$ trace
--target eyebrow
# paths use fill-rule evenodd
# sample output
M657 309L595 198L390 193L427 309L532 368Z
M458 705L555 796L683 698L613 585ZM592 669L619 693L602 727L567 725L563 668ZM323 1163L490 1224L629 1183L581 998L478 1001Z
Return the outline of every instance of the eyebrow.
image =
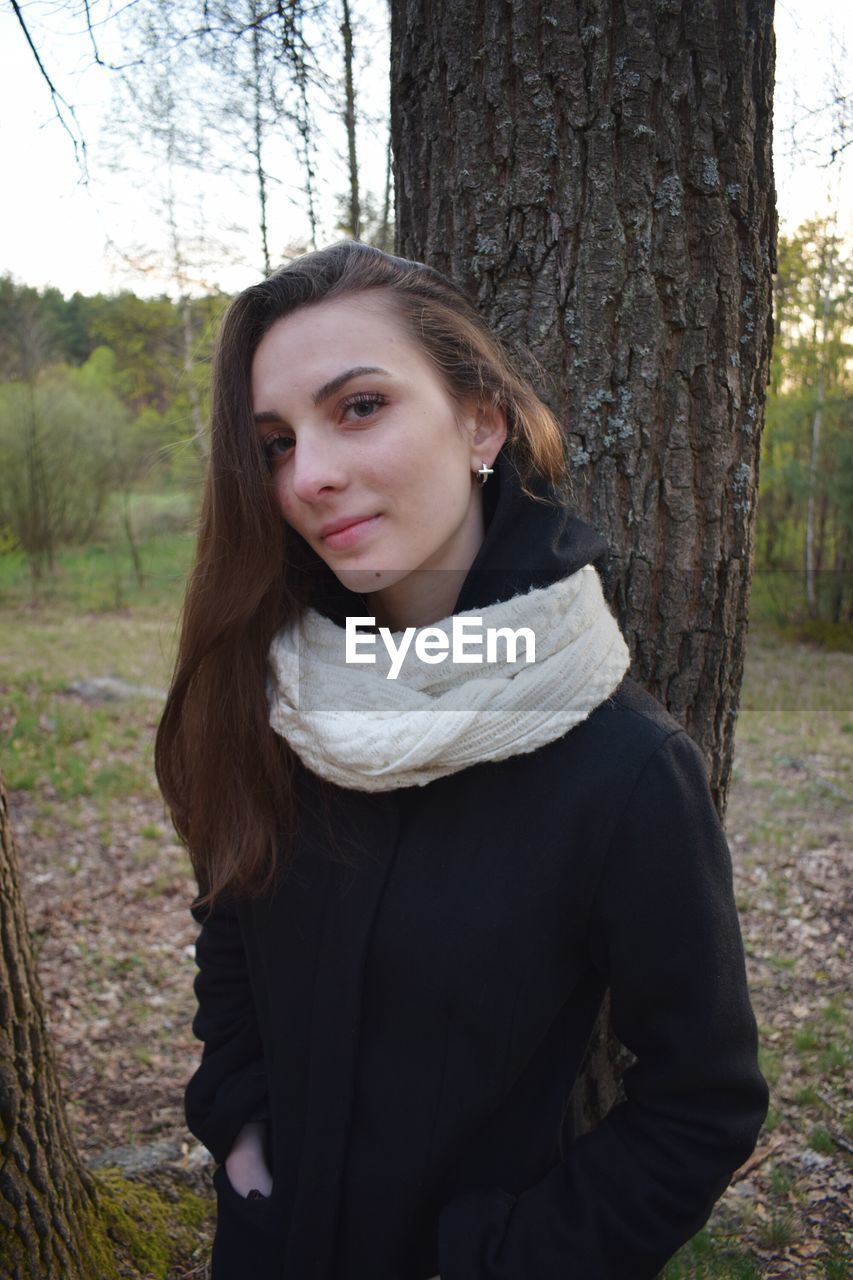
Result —
M329 398L347 382L358 376L370 374L380 374L389 376L388 371L377 366L355 366L337 375L321 386L311 397L316 408ZM266 411L254 415L254 420L258 424L281 422L280 416L274 412Z

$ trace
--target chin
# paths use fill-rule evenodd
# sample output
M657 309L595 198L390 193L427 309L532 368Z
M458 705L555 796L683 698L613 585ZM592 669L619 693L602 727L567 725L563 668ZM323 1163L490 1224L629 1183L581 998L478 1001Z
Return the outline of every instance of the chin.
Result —
M394 570L386 568L347 568L330 566L338 579L344 587L353 592L360 594L368 594L388 587L407 576L409 570Z

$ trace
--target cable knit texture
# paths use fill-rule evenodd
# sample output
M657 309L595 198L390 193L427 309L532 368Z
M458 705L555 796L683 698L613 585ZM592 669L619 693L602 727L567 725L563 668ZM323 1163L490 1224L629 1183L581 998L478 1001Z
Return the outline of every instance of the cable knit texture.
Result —
M617 689L629 665L628 648L604 598L597 569L588 564L568 577L489 606L463 611L430 625L446 634L451 651L443 662L428 665L415 655L417 628L396 679L387 678L393 661L380 635L375 636L375 665L346 663L344 628L311 608L274 637L269 654L270 723L313 772L342 787L365 791L387 791L427 783L471 765L530 752L564 735ZM454 618L482 618L482 628L531 628L535 636L535 661L527 664L524 641L520 638L514 663L507 661L506 645L499 639L496 660L474 664L452 662L452 624ZM393 632L395 646L403 633Z

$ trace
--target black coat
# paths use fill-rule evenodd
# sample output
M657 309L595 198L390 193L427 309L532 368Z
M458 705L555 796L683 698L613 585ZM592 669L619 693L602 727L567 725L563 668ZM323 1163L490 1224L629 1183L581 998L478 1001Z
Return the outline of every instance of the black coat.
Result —
M502 1280L641 1280L653 1277L678 1247L702 1226L733 1172L752 1151L768 1105L748 991L727 845L713 806L700 750L658 702L627 676L616 693L561 739L528 754L477 765L422 786L372 794L335 787L298 765L300 832L293 869L273 898L193 911L199 923L196 1034L204 1043L202 1062L186 1089L187 1123L215 1157L218 1219L212 1280ZM461 612L565 576L606 553L599 535L564 511L524 499L502 454L487 495L487 536L456 603ZM568 1100L606 987L610 986L615 1033L638 1059L624 1076L626 1098L590 1134L574 1137ZM222 1162L243 1122L268 1116L273 1190L268 1200L246 1200L230 1186ZM323 610L336 619L365 610L363 598L332 589Z

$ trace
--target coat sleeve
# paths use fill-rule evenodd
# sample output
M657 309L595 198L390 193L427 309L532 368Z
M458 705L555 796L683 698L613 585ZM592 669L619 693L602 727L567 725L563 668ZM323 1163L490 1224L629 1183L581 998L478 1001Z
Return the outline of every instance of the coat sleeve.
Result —
M439 1220L439 1261L442 1280L652 1280L675 1251L702 1227L733 1174L753 1150L768 1107L768 1090L757 1064L757 1030L749 998L728 846L712 802L702 754L686 733L678 729L653 750L619 816L597 890L589 937L590 957L610 986L612 1023L617 1037L638 1059L622 1078L626 1096L594 1130L574 1140L565 1159L536 1184L516 1197L497 1187L467 1190L444 1207Z
M203 1042L202 1059L185 1090L185 1111L188 1128L205 1145L219 1164L223 1162L244 1122L269 1117L266 1068L238 917L233 905L219 899L211 912L194 901L190 911L202 928L196 942L197 973L193 984L198 1006L192 1025L193 1034Z

